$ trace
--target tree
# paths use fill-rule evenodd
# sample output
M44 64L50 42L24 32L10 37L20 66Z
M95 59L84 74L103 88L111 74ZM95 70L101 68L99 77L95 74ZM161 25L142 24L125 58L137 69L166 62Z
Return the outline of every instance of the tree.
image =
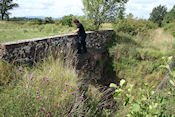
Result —
M70 27L74 26L72 25L73 15L71 14L63 17L62 18L60 21L62 25L68 25Z
M53 17L45 17L44 22L44 24L53 23L54 23L54 22L52 18Z
M8 11L14 8L19 6L18 5L17 3L13 3L13 0L0 0L0 11L1 19L4 20L5 18L9 18L9 14L11 13Z
M165 25L174 21L175 21L175 4L174 7L166 14L164 18L163 23Z
M118 16L119 13L123 13L119 11L122 10L123 10L124 4L127 3L128 0L83 0L83 4L84 6L83 10L87 17L88 18L93 21L93 23L96 27L96 29L99 29L100 25L106 21L111 21L115 20Z
M158 6L154 8L153 9L150 15L150 16L149 20L155 22L153 23L157 23L159 26L160 28L162 26L162 22L164 18L164 17L167 13L167 9L166 6L158 5L160 6Z

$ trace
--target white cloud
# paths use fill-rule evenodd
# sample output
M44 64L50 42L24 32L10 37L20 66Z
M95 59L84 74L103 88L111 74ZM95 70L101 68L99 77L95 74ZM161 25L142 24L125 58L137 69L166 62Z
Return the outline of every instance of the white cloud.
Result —
M169 11L175 4L175 0L129 0L129 1L126 6L127 7L126 12L127 13L131 13L136 17L141 18L145 18L145 19L149 18L149 14L150 14L153 8L161 4L161 5L165 5L168 9Z
M82 9L83 7L82 0L15 0L19 5L20 7L15 9L10 12L12 12L12 16L46 16L57 17L61 17L65 15L71 14L78 15L82 15L83 13ZM175 4L175 0L129 0L129 1L126 6L126 13L130 13L134 14L135 17L144 18L149 18L149 14L150 14L153 8L161 4L167 6L169 11Z
M12 10L12 16L45 16L58 17L62 17L62 16L70 14L81 15L83 14L82 10L83 6L81 0L74 0L72 3L72 0L17 0L15 1L19 4L19 8Z

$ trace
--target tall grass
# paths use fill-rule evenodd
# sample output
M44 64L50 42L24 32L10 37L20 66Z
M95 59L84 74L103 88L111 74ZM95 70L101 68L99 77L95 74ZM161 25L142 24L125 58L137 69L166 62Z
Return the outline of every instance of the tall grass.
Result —
M118 33L116 37L116 41L113 46L110 50L111 55L114 57L114 68L117 73L118 78L123 78L127 80L128 82L137 86L138 87L142 87L145 82L149 83L153 85L158 85L164 76L164 71L160 70L159 66L161 65L162 61L162 57L171 56L175 54L175 42L172 36L168 34L170 33L166 33L161 29L156 29L158 30L153 30L149 32L147 36L140 35L136 36L131 36L125 33Z
M0 106L1 104L0 111L0 116L12 116L16 117L23 116L47 116L47 114L49 114L53 116L59 115L60 116L64 116L68 115L72 108L76 100L80 100L83 98L79 93L77 85L77 77L75 71L69 64L63 65L63 62L59 59L55 60L51 58L49 58L46 63L46 61L45 61L41 64L31 69L27 67L22 67L17 71L21 76L18 77L18 80L16 80L11 83L7 86L5 88L0 94Z
M5 76L1 72L1 81L7 81L2 78L4 77L11 80L5 84L0 85L0 116L4 117L8 117L12 116L14 117L29 116L44 117L48 116L57 117L66 117L73 116L80 117L84 116L91 117L111 116L113 114L105 107L113 103L109 103L109 102L106 94L100 91L96 86L90 85L86 87L79 85L81 82L78 77L75 70L70 61L63 61L59 58L55 60L53 57L49 57L49 58L44 60L44 61L39 63L32 67L22 66L17 67L13 67L14 75L10 76L10 75L11 69L7 68L8 71L4 71L4 73L9 74L9 76Z

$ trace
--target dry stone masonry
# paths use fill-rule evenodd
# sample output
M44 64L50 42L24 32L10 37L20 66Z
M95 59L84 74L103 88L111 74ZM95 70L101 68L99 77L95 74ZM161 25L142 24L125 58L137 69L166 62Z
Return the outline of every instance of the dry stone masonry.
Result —
M13 42L1 43L0 46L0 57L1 59L10 63L26 63L35 62L49 55L48 54L48 53L53 52L65 53L69 50L67 49L76 50L76 43L77 35L75 34L65 34L67 35L50 36L52 37L41 38L26 40L19 41ZM108 40L112 39L114 32L113 30L101 30L103 31L87 32L87 36L86 40L87 44L87 48L88 48L92 50L96 50L104 49L107 41Z

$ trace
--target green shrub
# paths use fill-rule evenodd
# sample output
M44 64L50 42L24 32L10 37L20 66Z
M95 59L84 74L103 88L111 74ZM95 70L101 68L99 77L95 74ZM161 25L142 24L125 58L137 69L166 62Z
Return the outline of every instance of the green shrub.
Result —
M45 17L44 22L44 24L54 23L54 19L53 21L52 17Z
M175 32L173 32L173 36L175 37Z
M170 23L172 23L175 19L175 5L165 16L163 20L163 25L165 26Z
M158 27L156 23L155 25L153 22L145 20L139 19L133 19L133 18L128 16L127 18L122 20L118 20L114 25L114 27L115 31L120 32L122 32L127 33L133 35L137 35L139 33L147 33L149 29L154 29Z
M43 20L41 19L36 19L35 21L35 25L36 24L40 25L43 24Z
M117 117L120 116L125 116L144 117L148 116L170 117L174 117L175 114L173 106L175 103L175 97L174 92L175 82L174 77L175 79L174 72L175 71L171 71L169 67L173 57L167 57L169 58L163 57L162 61L160 65L157 66L162 68L160 69L164 69L169 71L169 79L164 80L164 85L162 89L156 88L156 86L149 83L144 82L141 88L137 88L137 84L133 84L128 82L128 80L126 80L122 79L119 84L119 86L113 83L110 84L110 87L115 88L115 92L113 96L114 98L118 103L118 110L116 113ZM146 65L147 67L146 63L144 63L142 68L146 70L147 68L148 72L151 72L152 70L152 66L150 65L149 67L145 68ZM163 65L161 64L166 63Z
M70 27L74 26L73 25L73 15L71 14L67 16L64 16L60 21L60 22L62 25L66 25Z
M168 31L172 33L174 33L175 31L175 21L173 22L168 24L164 26L164 30Z

